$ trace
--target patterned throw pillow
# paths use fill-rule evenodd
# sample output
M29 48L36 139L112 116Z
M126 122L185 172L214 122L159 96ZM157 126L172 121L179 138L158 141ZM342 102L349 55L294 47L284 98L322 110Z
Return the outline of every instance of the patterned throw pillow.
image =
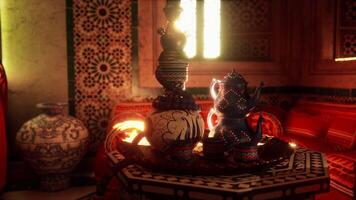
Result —
M297 110L292 110L288 115L286 120L285 127L286 132L300 136L302 136L312 138L322 138L327 132L330 122L328 118L318 114L304 112Z
M334 150L341 151L352 149L354 147L356 131L356 119L354 118L340 117L336 117L332 122L327 133L326 138L327 141Z

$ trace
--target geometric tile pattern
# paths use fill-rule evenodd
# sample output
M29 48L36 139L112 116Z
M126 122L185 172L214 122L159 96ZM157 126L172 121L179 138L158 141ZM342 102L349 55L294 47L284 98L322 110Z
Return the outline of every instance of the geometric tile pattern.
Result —
M264 36L262 35L257 38L252 39L240 38L231 39L228 47L225 47L225 51L224 56L233 57L240 59L249 59L253 60L260 59L266 59L270 58L270 42L271 42L269 37L263 38Z
M150 193L170 195L173 197L186 197L193 198L199 191L204 190L205 199L245 199L252 199L260 197L264 195L273 195L269 198L281 198L295 195L299 195L303 196L305 192L316 192L327 191L329 187L329 177L327 163L323 154L305 149L299 148L290 158L268 170L255 173L236 173L236 175L201 176L183 175L177 175L164 173L154 172L145 169L137 165L130 165L122 169L118 174L121 181L127 185L129 190L137 194L145 195L149 196ZM113 153L109 156L114 163L119 162L124 158L117 152L111 152Z
M75 86L74 99L75 113L76 117L83 121L89 130L90 134L90 144L92 148L98 146L105 136L105 133L111 108L119 101L128 97L131 93L131 75L132 72L131 51L131 0L73 0L72 6L73 12L73 22L74 76Z
M356 24L356 5L354 0L341 0L341 14L342 26L347 26L353 24L351 23Z
M335 47L340 50L336 52L336 57L340 58L347 57L355 57L356 55L356 41L355 43L356 37L356 5L354 0L340 0L337 15L337 28L336 26L337 32L336 31L338 40L338 44L335 44Z
M271 0L236 0L232 1L222 1L221 8L222 12L221 13L222 53L223 59L228 60L265 60L271 58L270 47L271 43L272 25Z
M232 1L222 1L222 8L223 12L221 13L223 26L226 29L224 30L235 31L239 33L259 32L268 31L270 27L271 4L272 0L236 0Z
M261 97L261 99L259 105L261 107L269 106L273 106L281 108L281 109L287 111L291 109L289 108L292 108L300 97L300 95L294 94L263 94Z
M341 45L341 55L346 56L355 56L356 54L356 30L352 32L354 33L349 33L342 31L340 36L342 41L340 45Z

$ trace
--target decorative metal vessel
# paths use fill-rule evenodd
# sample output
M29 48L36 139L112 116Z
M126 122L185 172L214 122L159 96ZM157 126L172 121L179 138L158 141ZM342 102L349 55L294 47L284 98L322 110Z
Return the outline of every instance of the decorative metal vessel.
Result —
M249 126L247 122L247 116L256 106L259 100L263 82L256 90L253 96L249 96L247 89L247 82L241 75L233 70L233 71L224 76L224 80L213 80L211 86L211 95L214 100L214 109L211 110L209 116L211 116L214 112L218 117L218 122L216 126L212 127L210 135L211 137L216 138L223 139L225 143L225 150L228 151L233 150L240 152L236 158L246 160L257 159L257 148L255 148L262 136L261 126L263 120L261 115L257 125L257 132L253 131Z
M212 159L220 159L224 158L224 156L225 146L223 138L215 138L205 137L202 139L203 149L203 154L205 158Z
M40 175L41 180L40 185L42 190L49 191L55 191L62 190L68 187L70 182L70 173L79 162L87 150L89 138L88 132L82 122L75 118L64 114L64 109L67 104L63 103L43 103L36 106L44 111L44 113L24 123L18 132L16 138L17 145L20 149L25 161Z
M202 118L199 114L199 107L195 102L192 96L185 91L185 83L188 77L188 62L183 50L186 41L185 34L176 29L173 22L179 17L181 10L179 6L180 1L167 1L164 12L168 21L167 28L158 30L161 35L160 41L163 49L159 57L159 63L156 72L156 78L160 84L164 86L164 93L156 98L153 103L154 110L146 119L147 128L145 132L147 139L155 150L165 153L178 160L189 160L192 156L192 151L195 145L204 133L204 122Z

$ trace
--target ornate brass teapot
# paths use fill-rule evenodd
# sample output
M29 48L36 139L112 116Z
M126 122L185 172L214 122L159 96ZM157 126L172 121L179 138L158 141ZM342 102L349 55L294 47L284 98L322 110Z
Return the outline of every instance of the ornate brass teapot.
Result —
M213 79L211 86L211 96L213 97L215 110L221 115L225 117L236 118L245 118L248 113L255 108L260 98L260 94L263 84L262 82L260 87L256 89L254 96L251 97L248 93L247 88L247 83L240 73L233 71L224 76L224 80L219 80ZM216 85L218 85L218 92L217 89Z
M223 138L225 143L226 150L228 151L237 146L256 146L262 136L261 130L262 118L258 121L257 131L255 132L248 126L246 117L256 106L258 104L263 83L257 88L253 96L249 96L247 89L247 82L241 75L233 70L233 71L225 75L223 80L217 80L213 79L210 90L212 98L214 99L214 108L209 112L208 119L211 131L209 135L218 138ZM218 124L212 128L211 117L214 113L218 116Z

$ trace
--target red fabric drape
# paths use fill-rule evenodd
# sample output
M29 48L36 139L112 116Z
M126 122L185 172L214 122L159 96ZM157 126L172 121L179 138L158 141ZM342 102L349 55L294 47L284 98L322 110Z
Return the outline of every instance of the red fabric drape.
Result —
M1 63L0 64L0 190L3 188L6 182L6 176L7 156L7 148L6 137L5 118L7 100L7 82L5 72L3 67Z

